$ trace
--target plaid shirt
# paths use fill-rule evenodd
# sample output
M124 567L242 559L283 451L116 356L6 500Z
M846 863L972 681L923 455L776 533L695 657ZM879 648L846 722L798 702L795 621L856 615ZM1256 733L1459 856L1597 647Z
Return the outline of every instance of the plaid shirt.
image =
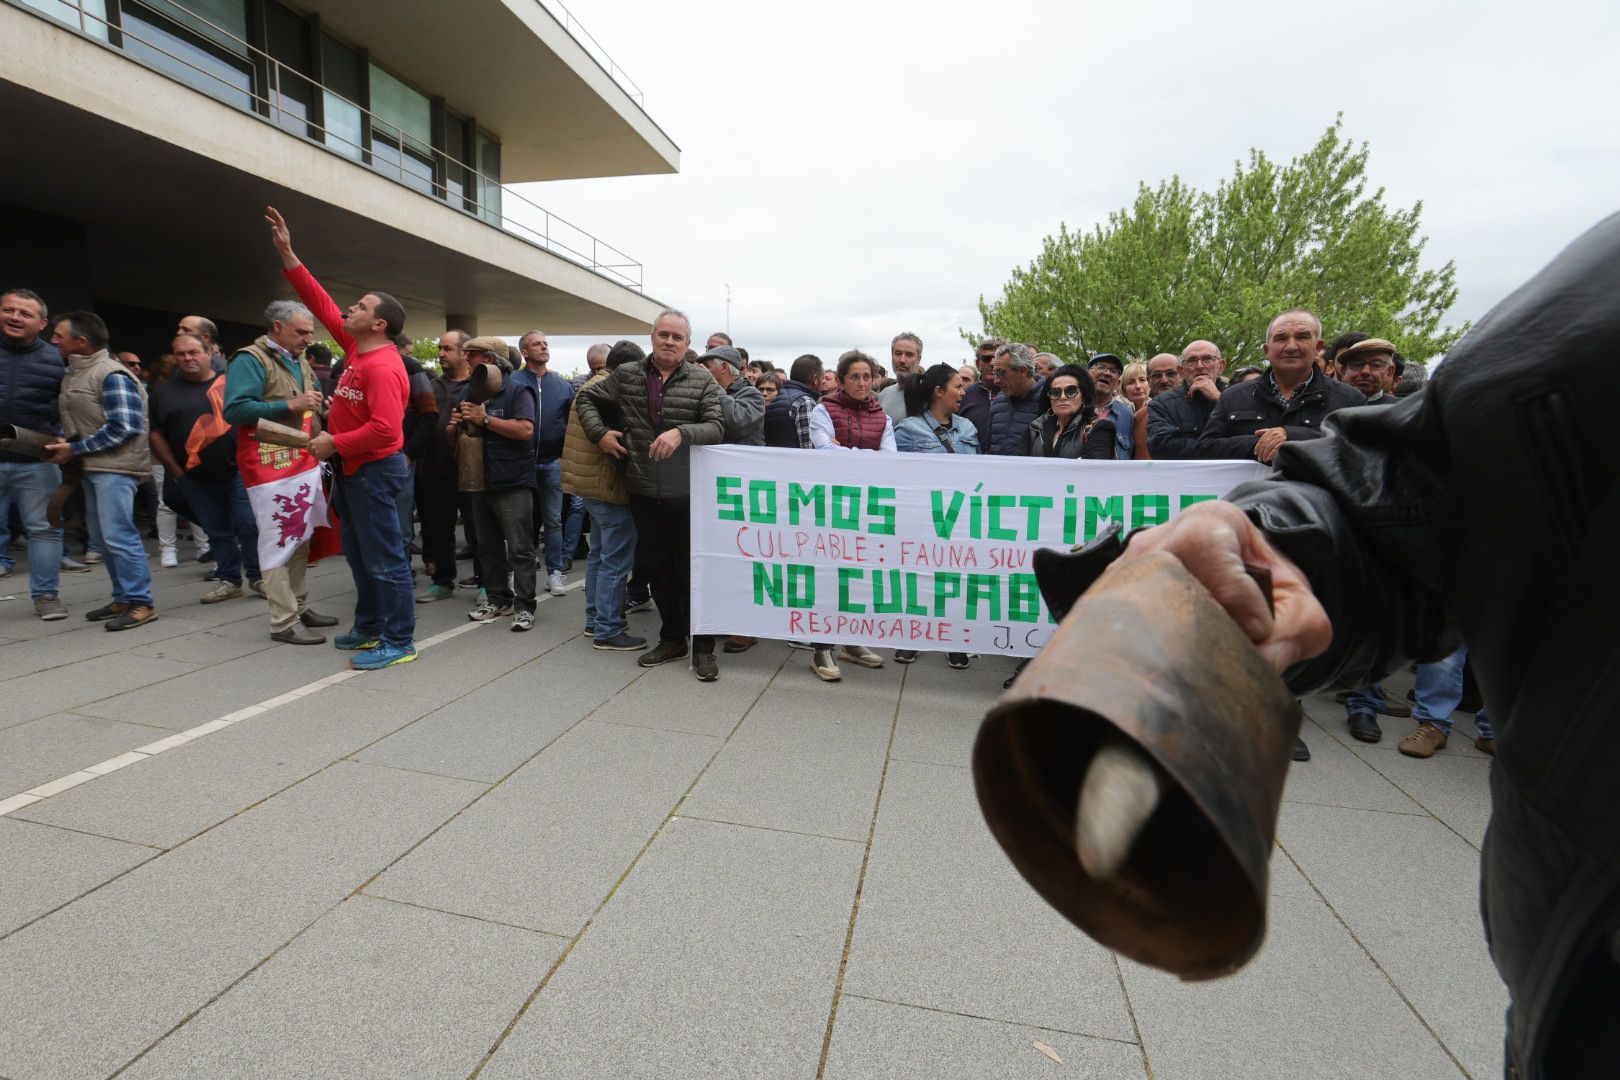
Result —
M800 448L807 449L814 448L811 436L811 415L817 403L815 399L807 395L794 400L789 407L790 413L794 423Z
M127 442L136 435L146 430L146 416L139 393L132 376L120 372L111 374L103 381L100 398L105 417L103 426L89 435L69 443L70 448L75 456L84 456L108 451Z

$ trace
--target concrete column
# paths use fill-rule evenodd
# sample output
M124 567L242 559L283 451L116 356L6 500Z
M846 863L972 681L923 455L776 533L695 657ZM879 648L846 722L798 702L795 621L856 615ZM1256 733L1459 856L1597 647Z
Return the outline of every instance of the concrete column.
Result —
M465 332L470 336L478 336L478 317L474 314L465 314L447 313L445 323L445 329L457 329Z

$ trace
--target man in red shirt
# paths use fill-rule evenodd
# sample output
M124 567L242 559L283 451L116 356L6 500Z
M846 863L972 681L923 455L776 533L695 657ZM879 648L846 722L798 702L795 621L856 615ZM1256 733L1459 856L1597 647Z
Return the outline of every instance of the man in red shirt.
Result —
M405 312L400 302L386 293L368 292L344 314L292 251L289 228L276 208L267 207L265 217L287 278L303 302L330 333L348 358L332 399L326 430L311 440L308 449L319 460L338 459L333 505L339 517L343 547L357 590L353 627L335 639L337 648L357 651L349 665L367 671L415 660L413 577L406 555L395 501L410 477L403 453L403 421L410 388L392 338L403 330Z

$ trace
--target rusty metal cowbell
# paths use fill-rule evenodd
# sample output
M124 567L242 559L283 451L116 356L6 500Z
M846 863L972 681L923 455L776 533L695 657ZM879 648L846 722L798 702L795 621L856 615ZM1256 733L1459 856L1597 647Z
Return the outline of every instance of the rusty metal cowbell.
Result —
M1025 879L1060 912L1106 947L1187 979L1214 978L1237 970L1257 951L1264 937L1269 857L1290 754L1301 720L1296 700L1228 614L1173 556L1161 553L1114 565L1079 599L1050 641L991 709L979 731L973 755L974 784L991 831ZM1111 740L1128 740L1159 770L1164 795L1117 873L1108 881L1089 877L1076 852L1075 821L1079 788L1097 750Z
M477 426L465 421L459 427L457 435L458 487L461 492L482 492L485 488L484 431ZM496 364L483 363L474 366L470 374L466 401L476 404L482 404L500 393L502 386L502 372Z
M40 459L45 458L45 445L61 440L58 435L19 427L13 424L0 424L0 449ZM61 482L47 503L47 521L52 527L61 528L64 524L63 516L66 505L81 485L82 461L76 457L61 467Z

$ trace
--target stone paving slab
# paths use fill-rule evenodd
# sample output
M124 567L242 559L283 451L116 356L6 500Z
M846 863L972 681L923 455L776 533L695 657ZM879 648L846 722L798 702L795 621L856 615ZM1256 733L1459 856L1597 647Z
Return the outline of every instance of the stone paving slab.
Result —
M197 669L199 665L116 653L4 680L0 687L0 730L61 711L82 711L92 702L179 678ZM108 717L135 722L145 722L139 714ZM102 629L86 626L82 632L105 633Z
M159 854L155 849L10 818L0 818L0 900L0 937Z
M533 929L573 935L583 927L721 744L707 736L590 723L582 722L366 888L371 894Z
M159 847L172 847L414 720L406 702L358 688L356 679L249 718L201 740L183 745L17 812L18 817Z
M1310 880L1455 1056L1478 1078L1501 1075L1501 1025L1507 994L1483 946L1477 890L1478 851L1435 819L1295 805L1288 807L1279 824L1279 840Z
M716 652L721 675L715 683L698 683L684 660L655 667L595 712L595 721L726 738L768 685L777 687L776 675L791 658L804 657L807 664L810 653L789 649L778 643L763 642L747 652L736 656ZM656 641L656 620L649 629L632 624L632 632L653 635L649 640ZM635 654L622 654L633 664Z
M942 654L924 654L913 664L907 676L904 695L901 700L892 756L896 759L963 768L971 767L971 753L983 712L963 708L964 702L991 703L1002 691L1002 683L1011 673L1013 665L1001 658L976 658L966 671L947 668Z
M0 730L0 798L5 798L169 735L165 729L72 714L55 714Z
M447 818L482 789L467 782L345 763L0 941L0 1074L18 1080L103 1076L122 1066L223 990Z
M866 842L893 723L893 695L841 685L831 692L779 690L750 712L682 807L682 815Z
M361 761L494 782L512 771L645 671L630 664L571 666L571 678L559 680L550 664L525 665L427 715L357 755Z
M480 1080L562 1076L753 1078L813 1075L819 1061L863 849L855 843L678 818L667 826L490 1061Z
M1224 979L1193 984L1122 959L1121 967L1154 1080L1253 1080L1257 1077L1304 1077L1343 1080L1456 1080L1462 1073L1400 999L1400 995L1320 899L1285 896L1272 898L1268 938L1257 957L1242 972ZM1474 1073L1481 1080L1501 1073Z
M1373 749L1357 752L1357 756L1430 814L1454 830L1477 850L1481 849L1489 816L1489 805L1479 797L1486 788L1492 759L1485 755L1437 754L1429 759L1418 759ZM1460 739L1462 734L1454 728L1453 742Z
M1025 884L993 840L978 810L969 770L897 761L890 763L843 989L851 994L1080 1034L1132 1041L1135 1037L1111 954L1078 932Z
M567 944L564 939L360 896L345 901L122 1074L128 1080L258 1080L395 1078L463 1080L487 1054L493 1036L513 1017Z
M829 1079L882 1077L891 1080L979 1080L988 1076L1010 1080L1049 1080L1053 1078L1080 1078L1084 1080L1141 1080L1146 1076L1140 1047L1134 1045L845 995L840 1005L838 1021L823 1075Z

